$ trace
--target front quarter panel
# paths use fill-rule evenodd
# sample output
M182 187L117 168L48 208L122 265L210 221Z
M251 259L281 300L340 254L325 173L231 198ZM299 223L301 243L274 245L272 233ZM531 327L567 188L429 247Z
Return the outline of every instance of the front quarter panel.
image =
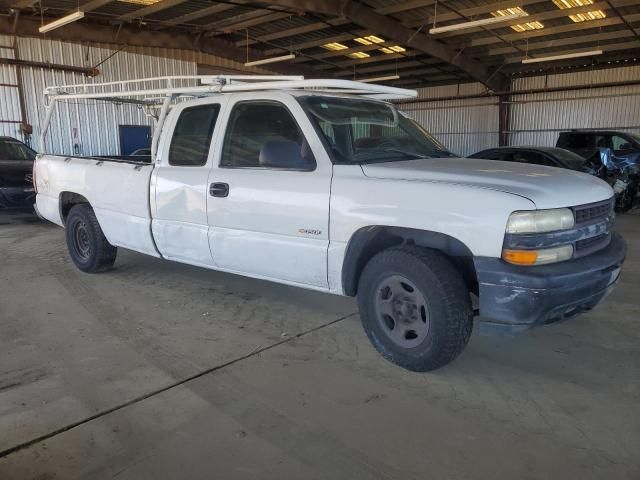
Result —
M366 226L386 226L410 228L445 234L463 242L475 256L500 257L508 217L514 210L535 210L535 204L526 198L513 194L482 188L449 183L375 178L366 177L359 166L335 165L332 185L330 221L331 242L329 252L329 278L331 291L342 291L341 274L344 257L349 240L356 231Z

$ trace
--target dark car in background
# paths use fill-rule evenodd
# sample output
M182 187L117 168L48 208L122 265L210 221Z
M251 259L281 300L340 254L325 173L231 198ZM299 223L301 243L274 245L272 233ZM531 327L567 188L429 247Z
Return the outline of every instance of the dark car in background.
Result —
M598 159L601 148L606 148L611 150L615 156L624 156L636 154L640 154L640 136L628 132L612 131L593 131L571 130L573 131L561 132L557 141L556 146L573 152L588 160L593 161Z
M35 194L32 179L33 163L36 156L36 152L22 142L12 137L0 137L0 210L5 209L32 208L35 201Z
M591 173L589 168L586 164L584 158L570 151L554 147L530 146L515 146L513 147L500 147L488 149L481 151L469 156L471 158L497 160L551 166L579 171L587 173Z

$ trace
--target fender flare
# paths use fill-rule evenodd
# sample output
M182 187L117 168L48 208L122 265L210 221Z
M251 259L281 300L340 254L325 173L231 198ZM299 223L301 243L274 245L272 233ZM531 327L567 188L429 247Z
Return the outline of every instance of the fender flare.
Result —
M353 233L348 243L342 268L342 285L345 295L356 296L360 276L367 262L375 255L384 249L405 244L438 250L447 256L461 272L470 291L477 291L477 277L473 261L473 253L464 243L453 237L443 233L402 227L386 226L366 226Z

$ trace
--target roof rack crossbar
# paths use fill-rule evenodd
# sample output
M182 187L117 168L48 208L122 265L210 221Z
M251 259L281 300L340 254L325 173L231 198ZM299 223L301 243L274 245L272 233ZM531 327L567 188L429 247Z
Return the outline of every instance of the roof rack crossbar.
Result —
M417 96L417 91L382 85L336 79L305 79L299 76L268 76L260 75L232 76L225 75L221 76L182 76L158 77L100 83L66 85L47 87L44 92L45 100L99 99L115 101L119 98L144 97L155 97L160 105L161 99L156 97L175 96L203 96L221 93L234 92L276 90L305 90L362 95L381 99L412 98ZM175 85L181 82L191 82L195 85L185 86ZM159 83L165 83L159 87Z

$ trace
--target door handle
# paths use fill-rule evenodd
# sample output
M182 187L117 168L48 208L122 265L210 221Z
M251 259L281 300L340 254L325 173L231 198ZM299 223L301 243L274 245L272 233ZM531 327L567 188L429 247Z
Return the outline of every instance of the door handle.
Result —
M211 196L216 197L227 197L229 193L229 185L226 183L212 183L210 185L209 192Z

